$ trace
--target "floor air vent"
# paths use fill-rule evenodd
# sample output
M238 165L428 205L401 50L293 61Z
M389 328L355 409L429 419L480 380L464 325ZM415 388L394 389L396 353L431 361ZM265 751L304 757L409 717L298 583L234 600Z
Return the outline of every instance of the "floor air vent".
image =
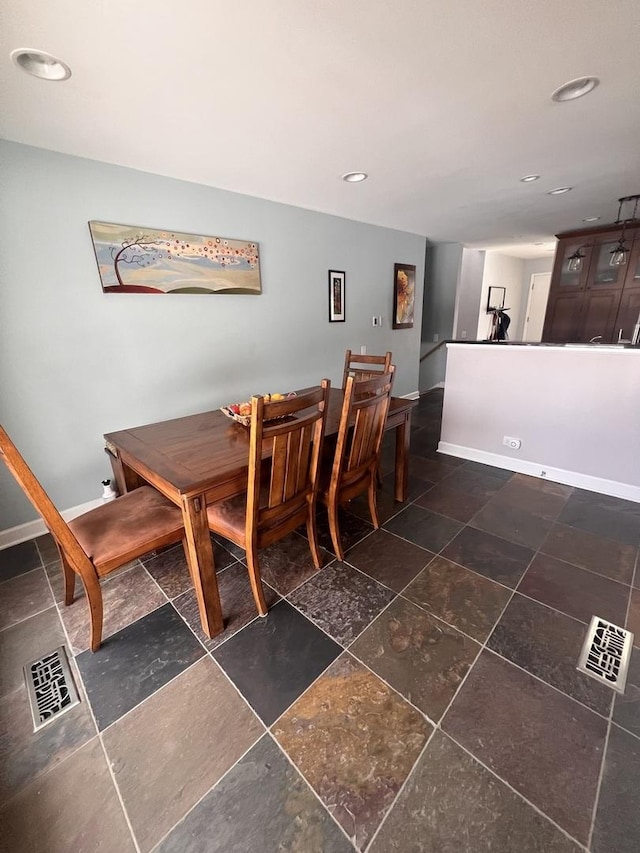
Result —
M630 655L634 637L633 633L594 615L590 623L578 663L577 669L605 684L621 694L624 692Z
M58 716L77 705L80 701L70 670L64 646L60 647L23 667L30 702L34 728L37 731Z

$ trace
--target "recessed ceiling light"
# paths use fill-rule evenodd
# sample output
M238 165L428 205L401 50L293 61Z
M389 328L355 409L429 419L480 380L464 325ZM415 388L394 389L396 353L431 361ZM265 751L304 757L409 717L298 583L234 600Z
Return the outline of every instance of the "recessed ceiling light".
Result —
M587 217L582 220L584 222L594 222L599 220L601 218L598 216L590 216L592 217Z
M12 60L17 67L29 74L38 78L51 81L62 81L68 79L71 75L71 71L68 65L50 54L35 49L21 48L13 51L10 55Z
M546 194L554 195L558 195L566 193L572 190L572 187L559 187L553 189L547 192L549 193Z
M342 180L346 182L361 182L367 179L368 177L367 173L361 172L350 172L342 175Z
M552 100L559 102L563 102L575 99L583 96L595 89L600 82L598 78L588 76L574 79L562 85L552 93Z
M533 182L539 179L541 175L528 175L523 177L519 180L522 182L528 183L529 182Z

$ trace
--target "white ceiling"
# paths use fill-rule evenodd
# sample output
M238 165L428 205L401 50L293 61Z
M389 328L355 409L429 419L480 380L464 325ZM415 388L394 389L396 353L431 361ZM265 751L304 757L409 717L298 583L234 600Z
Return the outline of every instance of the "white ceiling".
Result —
M533 251L532 243L550 240L557 231L580 226L584 216L599 215L604 223L615 219L618 197L640 191L640 2L636 0L482 0L246 0L236 3L203 0L2 0L0 15L0 134L10 140L210 185L467 245ZM52 83L29 77L12 65L8 53L23 46L57 54L74 72L68 82ZM601 85L589 96L563 105L551 101L550 93L562 83L585 74L600 77ZM364 169L371 177L363 184L344 184L341 173ZM566 184L573 192L552 198L545 191ZM518 178L534 172L543 178L523 185Z

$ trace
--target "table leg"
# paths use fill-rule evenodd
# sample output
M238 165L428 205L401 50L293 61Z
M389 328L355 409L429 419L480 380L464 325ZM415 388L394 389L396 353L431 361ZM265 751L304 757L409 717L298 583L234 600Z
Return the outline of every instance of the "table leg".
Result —
M397 425L396 430L395 463L395 500L403 502L407 499L408 489L408 475L411 429L411 409L405 415L403 421Z
M204 496L184 499L182 506L186 537L186 550L199 608L203 632L211 638L223 631L223 619L214 562L212 545L208 528Z
M146 483L136 472L125 464L115 450L105 447L105 451L109 459L119 495L123 495L133 490Z

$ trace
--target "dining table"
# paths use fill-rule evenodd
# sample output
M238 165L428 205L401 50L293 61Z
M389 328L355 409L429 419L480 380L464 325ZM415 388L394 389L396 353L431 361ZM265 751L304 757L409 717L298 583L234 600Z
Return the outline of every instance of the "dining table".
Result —
M230 419L219 409L104 434L105 449L110 459L119 494L124 494L144 484L150 484L181 508L185 530L186 556L197 599L203 632L210 638L225 628L215 570L212 543L207 522L206 505L243 493L247 487L249 448L249 428ZM391 397L385 430L395 430L395 500L404 501L407 496L411 414L418 401L405 398ZM325 438L337 434L343 402L343 389L331 387L325 429Z

